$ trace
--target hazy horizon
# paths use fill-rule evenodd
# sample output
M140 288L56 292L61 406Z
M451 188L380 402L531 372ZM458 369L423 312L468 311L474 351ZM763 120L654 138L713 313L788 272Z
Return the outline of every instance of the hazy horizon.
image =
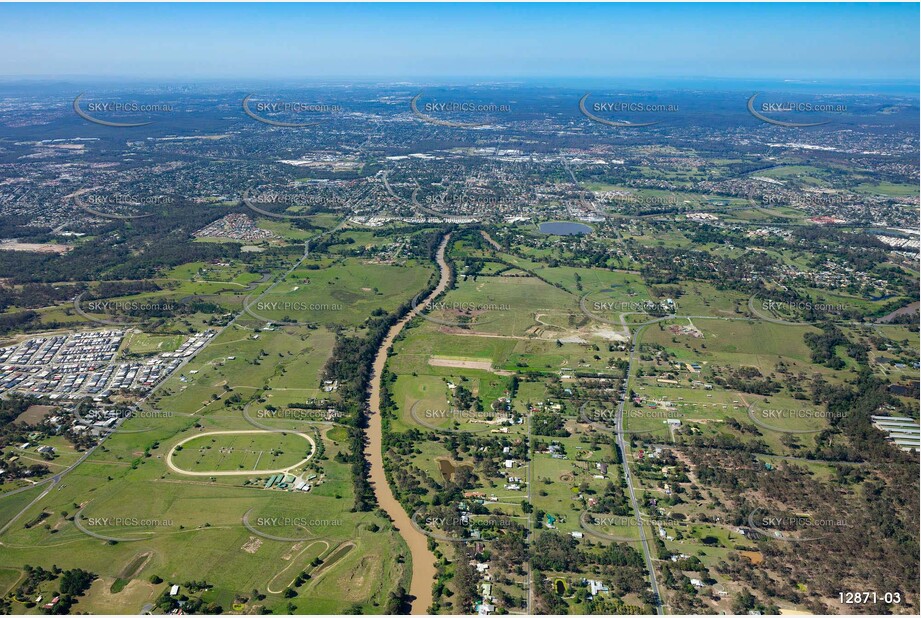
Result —
M0 85L10 91L17 88L25 92L36 91L75 93L82 90L158 93L182 90L215 93L269 89L276 91L294 91L304 89L372 89L378 87L393 87L449 89L521 89L583 92L588 89L642 93L647 92L672 92L729 93L780 92L831 95L881 95L919 97L920 80L891 80L854 78L831 80L795 80L779 78L756 79L735 77L653 77L641 78L612 76L583 78L535 77L523 79L480 77L394 76L369 77L365 76L295 77L264 78L254 77L177 78L168 76L140 78L128 76L52 75L9 76L0 75Z
M918 4L889 4L479 4L110 4L0 4L0 75L6 78L178 80L271 79L305 79L418 80L436 77L441 80L624 79L705 79L909 81L917 84L919 59Z

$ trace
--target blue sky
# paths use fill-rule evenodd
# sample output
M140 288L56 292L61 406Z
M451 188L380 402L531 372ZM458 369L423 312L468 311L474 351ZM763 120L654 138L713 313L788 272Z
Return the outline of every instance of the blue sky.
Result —
M687 77L802 79L919 80L919 4L774 4L765 4L65 4L0 4L0 76L85 76L147 79L258 78L500 78L504 79L618 77L666 78Z

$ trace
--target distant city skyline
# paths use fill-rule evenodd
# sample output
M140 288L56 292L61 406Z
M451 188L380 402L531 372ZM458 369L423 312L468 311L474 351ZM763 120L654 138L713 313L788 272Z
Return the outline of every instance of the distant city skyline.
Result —
M591 79L618 77L636 79L862 80L918 82L919 57L918 4L649 4L1 4L0 14L0 76L7 79L21 77L144 79L425 79Z

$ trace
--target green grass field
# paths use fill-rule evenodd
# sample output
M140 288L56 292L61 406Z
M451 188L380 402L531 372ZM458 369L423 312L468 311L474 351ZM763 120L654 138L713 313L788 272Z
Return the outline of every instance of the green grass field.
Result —
M181 451L174 452L173 463L180 469L194 472L213 471L242 471L283 469L294 465L312 454L312 448L303 438L295 434L269 433L258 433L254 434L220 434L197 437L181 445Z
M0 572L27 564L80 566L104 577L106 585L97 585L79 602L78 610L98 613L135 612L163 589L146 583L155 574L167 581L207 580L214 588L203 597L229 608L236 596L248 596L254 587L269 595L264 604L282 603L281 591L315 558L349 544L350 549L311 580L314 587L321 578L328 582L293 600L299 612L339 612L356 603L370 610L407 571L391 557L405 551L396 535L386 532L390 525L372 513L351 513L352 487L348 467L331 460L346 444L341 433L329 432L324 440L326 449L323 482L309 493L260 489L262 484L216 483L169 472L165 465L166 443L151 451L151 458L136 457L139 446L150 439L142 434L117 434L106 440L106 450L73 472L41 505L30 510L19 522L28 522L43 510L51 514L41 525L26 530L18 523L3 536L4 551L0 559ZM112 593L111 585L142 552L151 556L120 592ZM124 541L109 545L80 531L70 519L79 510L86 530ZM262 533L287 538L306 538L310 541L280 542L256 535L242 525L242 517L249 511L251 524ZM252 449L278 444L280 434L265 434L246 446ZM238 414L219 423L241 429L249 427ZM309 444L293 435L292 454L300 443L298 457ZM13 510L12 500L0 502L0 509ZM348 594L335 594L350 581Z
M351 258L345 258L332 262L325 260L308 260L303 267L293 272L269 292L253 303L250 308L259 316L284 322L359 325L376 309L392 311L414 293L422 290L432 274L431 268L412 262L401 265L379 264ZM311 265L320 266L316 271L306 267Z

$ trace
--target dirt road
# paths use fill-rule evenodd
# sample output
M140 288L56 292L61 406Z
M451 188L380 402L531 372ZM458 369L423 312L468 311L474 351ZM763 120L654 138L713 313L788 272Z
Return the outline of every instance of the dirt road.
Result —
M429 358L428 363L430 366L456 368L473 369L477 369L485 371L492 371L492 362L488 360L479 361L477 360L463 360L440 358Z
M285 474L308 463L316 451L316 445L313 439L308 434L297 432L290 432L293 434L303 438L309 442L312 450L310 456L293 465L283 468L271 470L242 470L220 471L190 471L179 468L173 462L173 456L177 448L191 441L205 436L222 435L255 434L271 433L257 428L256 430L226 430L198 433L182 440L172 447L168 454L166 462L171 471L188 476L230 476L276 474Z

